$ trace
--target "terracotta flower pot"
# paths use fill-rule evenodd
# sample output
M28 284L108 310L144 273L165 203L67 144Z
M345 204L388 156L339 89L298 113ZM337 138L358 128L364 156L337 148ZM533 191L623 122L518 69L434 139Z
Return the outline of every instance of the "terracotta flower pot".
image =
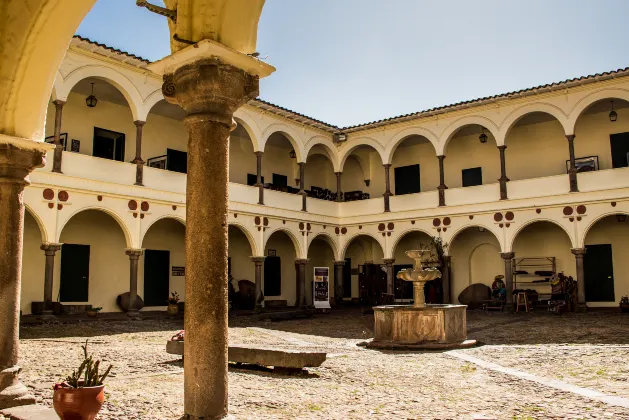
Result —
M56 414L63 420L94 420L101 408L104 402L104 385L99 386L80 388L62 388L54 391L53 400L53 404Z
M169 304L167 308L168 314L171 315L175 315L177 314L179 309L177 304Z
M625 304L621 304L619 305L621 312L625 313L629 313L629 305Z

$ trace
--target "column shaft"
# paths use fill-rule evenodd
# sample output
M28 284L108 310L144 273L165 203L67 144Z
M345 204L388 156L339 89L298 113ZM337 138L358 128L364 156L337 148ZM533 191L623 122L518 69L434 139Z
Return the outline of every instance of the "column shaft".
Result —
M585 285L584 262L584 257L586 253L586 248L581 248L579 249L572 249L571 252L575 255L576 263L577 289L577 297L578 301L576 311L581 312L587 311L587 307L585 295Z
M337 185L337 194L336 201L338 202L343 202L342 195L341 180L342 172L335 172Z
M576 168L574 146L574 141L575 135L566 135L567 141L568 139L570 162L570 167L568 171L569 175L570 187L570 192L578 192L577 170Z
M514 311L513 298L513 259L516 255L512 252L507 253L501 253L501 257L504 259L505 267L505 279L506 297L506 301L505 310L510 311Z
M450 256L444 256L443 259L444 263L444 267L442 269L442 277L443 299L443 303L450 303L451 301L451 258Z
M391 194L390 185L390 170L391 164L385 164L383 165L385 172L385 182L384 205L384 212L390 212L390 198Z
M52 102L55 106L55 114L54 137L54 142L55 146L53 162L53 167L52 172L61 173L63 146L60 138L62 122L62 111L66 101L56 100Z
M498 146L500 154L501 176L499 180L500 186L500 200L504 200L508 199L507 187L507 183L509 180L506 173L506 160L505 151L507 146Z
M296 273L297 295L297 299L296 306L299 308L305 308L308 306L306 300L306 287L305 272L308 259L296 259L295 262Z
M334 270L335 292L335 299L337 303L343 299L344 295L344 285L343 270L345 261L334 261Z
M262 290L262 269L264 262L265 258L263 255L258 257L251 257L251 259L255 265L255 312L257 313L262 312L263 308L262 304L264 300L264 296Z
M259 190L259 200L258 204L263 205L264 205L264 185L262 181L262 160L263 152L257 151L259 152L255 152L256 156L257 168L257 184L256 184Z
M139 249L127 249L125 252L128 257L129 255L130 267L130 276L129 299L129 308L126 314L130 317L138 317L139 315L138 309L136 307L137 294L138 274L138 264L140 256L143 254L143 250Z
M145 163L141 156L143 128L146 122L137 120L139 121L134 121L136 128L136 155L132 163L136 163L136 181L134 185L143 186L143 168Z
M444 165L445 155L440 155L442 156L438 156L439 163L440 179L440 185L438 186L439 200L439 206L446 206L445 197L445 190L448 188L445 184L445 174Z
M300 162L299 164L298 162L300 174L300 189L299 193L302 197L302 211L306 212L307 210L307 204L306 200L307 198L307 194L305 190L305 162Z
M393 265L395 261L395 259L386 259L382 260L384 261L386 267L387 273L387 294L392 295L396 294L395 293L395 279L393 269Z
M44 302L43 317L50 317L54 314L52 312L53 289L54 268L54 264L56 252L60 250L61 246L60 244L42 244L40 249L44 251L46 257L44 277Z

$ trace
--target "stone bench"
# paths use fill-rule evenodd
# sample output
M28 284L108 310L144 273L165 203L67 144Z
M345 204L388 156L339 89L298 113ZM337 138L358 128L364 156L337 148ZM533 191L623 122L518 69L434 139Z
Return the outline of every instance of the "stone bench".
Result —
M327 359L327 354L323 352L309 352L293 350L282 350L245 346L228 346L228 359L230 362L256 365L269 367L272 366L276 369L292 371L300 371L306 367L318 367ZM168 341L166 348L167 353L184 356L184 341Z

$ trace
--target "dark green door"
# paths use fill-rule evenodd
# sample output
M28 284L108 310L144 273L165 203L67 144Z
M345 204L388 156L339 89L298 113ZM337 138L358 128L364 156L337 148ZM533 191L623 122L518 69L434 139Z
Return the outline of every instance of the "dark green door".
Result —
M61 250L60 283L59 302L89 302L89 277L90 245L63 244Z
M264 296L281 296L281 258L277 256L266 256L264 263Z
M587 245L584 260L585 294L586 302L615 302L612 252L612 248L611 244L604 244L600 245Z
M166 306L169 295L170 263L170 251L154 250L145 250L144 259L144 297L145 306Z

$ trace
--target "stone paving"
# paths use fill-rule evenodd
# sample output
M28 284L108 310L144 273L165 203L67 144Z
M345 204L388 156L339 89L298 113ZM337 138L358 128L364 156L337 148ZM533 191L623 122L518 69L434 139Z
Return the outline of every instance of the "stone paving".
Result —
M310 368L308 375L282 376L265 369L241 369L229 367L230 412L237 419L319 418L470 419L477 417L518 420L541 419L585 419L596 418L629 419L629 355L629 316L618 313L599 313L554 315L542 313L514 314L468 312L469 336L484 344L478 348L456 351L472 358L529 373L543 380L557 380L569 387L578 386L619 398L619 406L487 368L447 352L412 353L366 350L355 345L372 335L372 317L352 310L319 315L311 319L280 322L259 322L247 316L230 320L230 344L246 344L328 352L328 359L320 368ZM179 320L156 320L27 326L22 328L21 351L22 379L33 391L41 404L51 405L52 384L79 364L81 357L80 344L88 338L94 355L114 365L113 376L107 383L107 400L99 419L178 419L183 411L183 363L165 352L165 342L183 323Z

